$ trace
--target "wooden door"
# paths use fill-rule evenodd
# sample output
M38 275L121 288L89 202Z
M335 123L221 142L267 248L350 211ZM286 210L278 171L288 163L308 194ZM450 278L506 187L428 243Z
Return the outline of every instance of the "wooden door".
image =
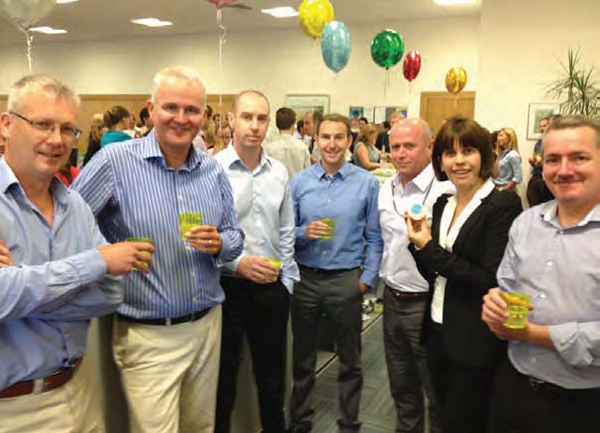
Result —
M426 121L433 130L434 137L445 120L455 115L461 115L473 119L475 107L475 92L462 92L455 96L447 92L421 92L420 114L420 118Z

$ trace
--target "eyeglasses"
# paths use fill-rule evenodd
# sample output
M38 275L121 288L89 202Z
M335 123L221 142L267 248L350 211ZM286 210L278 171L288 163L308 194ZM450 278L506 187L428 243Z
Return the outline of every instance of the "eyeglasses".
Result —
M13 111L9 111L9 113L26 122L34 129L49 134L53 132L56 125L56 123L48 120L33 121ZM75 139L79 138L82 132L81 130L73 126L69 125L59 125L60 132L62 137L68 139Z

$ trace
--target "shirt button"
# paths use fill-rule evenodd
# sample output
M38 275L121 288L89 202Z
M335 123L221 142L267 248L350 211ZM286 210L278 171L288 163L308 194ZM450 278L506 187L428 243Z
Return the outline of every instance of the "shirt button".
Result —
M539 295L539 298L542 299L546 299L547 297L547 295L542 293L542 294Z
M547 266L551 267L553 266L553 262L551 261L547 261L546 264Z
M193 300L194 302L198 302L199 301L198 297L194 297Z
M195 271L192 271L191 273L192 277L194 277L195 279L196 275Z
M560 230L559 233L561 235L565 234L564 233L564 230Z
M178 198L181 202L183 199L184 198L180 195L179 194Z

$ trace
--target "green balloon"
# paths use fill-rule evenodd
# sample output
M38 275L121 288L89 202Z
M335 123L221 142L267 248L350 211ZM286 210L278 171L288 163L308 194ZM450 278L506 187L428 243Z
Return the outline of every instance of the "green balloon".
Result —
M404 43L401 36L395 30L384 30L374 37L371 47L371 56L376 64L387 69L397 64L402 58L404 51Z

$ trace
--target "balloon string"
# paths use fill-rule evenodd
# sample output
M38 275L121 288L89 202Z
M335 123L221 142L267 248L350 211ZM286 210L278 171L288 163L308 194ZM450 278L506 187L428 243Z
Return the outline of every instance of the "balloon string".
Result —
M411 81L409 81L409 94L412 94L413 84L413 82Z
M25 31L25 32L27 43L27 56L29 73L31 74L32 72L32 51L33 35L29 30Z
M387 90L390 80L390 70L388 69L386 69L386 73L384 83L384 97L388 96L387 95Z
M223 24L222 9L218 8L217 11L217 23L220 31L219 32L219 76L222 77L223 65L223 47L226 43L227 29ZM222 124L222 92L219 92L219 128Z

